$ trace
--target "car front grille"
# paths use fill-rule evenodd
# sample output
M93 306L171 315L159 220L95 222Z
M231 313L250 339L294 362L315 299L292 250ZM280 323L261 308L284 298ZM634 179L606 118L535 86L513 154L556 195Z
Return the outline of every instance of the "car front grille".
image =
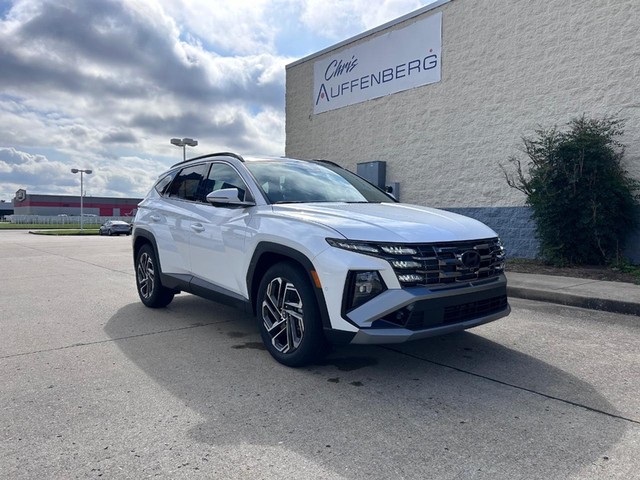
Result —
M448 306L444 310L443 323L455 323L477 318L481 316L490 314L503 309L507 306L507 295L502 295L504 296L495 297L465 304Z
M391 258L387 257L391 264L402 287L445 285L452 286L477 280L495 277L503 273L505 256L504 251L498 238L471 241L429 244L415 244L407 245L417 252L416 254L395 255Z

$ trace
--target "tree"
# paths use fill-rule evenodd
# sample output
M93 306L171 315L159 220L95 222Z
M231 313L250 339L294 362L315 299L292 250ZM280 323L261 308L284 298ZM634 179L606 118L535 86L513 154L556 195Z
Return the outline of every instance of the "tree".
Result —
M640 183L629 176L622 163L625 148L617 139L623 134L623 120L607 117L600 119L589 119L584 116L569 121L567 132L559 131L556 127L536 130L533 138L523 138L523 153L529 158L526 173L519 158L513 157L508 159L515 171L510 172L501 165L508 184L526 195L536 227L542 257L555 264L605 264L618 259L623 248L627 236L638 223Z

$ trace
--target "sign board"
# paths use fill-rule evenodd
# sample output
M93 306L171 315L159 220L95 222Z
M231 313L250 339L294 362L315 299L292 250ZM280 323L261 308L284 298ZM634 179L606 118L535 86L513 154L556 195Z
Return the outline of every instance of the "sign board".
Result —
M441 77L442 11L400 29L394 30L314 63L314 89L313 94L314 114L320 113L440 81Z
M26 200L27 196L27 193L25 189L20 189L16 191L15 197L15 201L16 203L20 203Z

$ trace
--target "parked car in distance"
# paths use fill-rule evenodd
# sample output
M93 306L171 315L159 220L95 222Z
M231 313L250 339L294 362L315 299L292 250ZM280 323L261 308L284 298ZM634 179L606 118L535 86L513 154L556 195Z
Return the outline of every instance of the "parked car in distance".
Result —
M101 225L99 231L100 235L106 235L110 236L123 234L130 235L132 230L131 224L123 221L115 220L109 220Z

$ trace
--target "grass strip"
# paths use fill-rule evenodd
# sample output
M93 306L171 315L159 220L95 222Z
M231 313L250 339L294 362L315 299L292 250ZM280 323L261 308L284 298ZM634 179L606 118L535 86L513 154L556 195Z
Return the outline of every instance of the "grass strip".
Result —
M51 229L45 230L39 230L29 231L30 234L43 235L51 235L55 236L66 235L99 235L99 229L86 229L82 230L78 229L61 229L55 230Z
M4 223L0 223L0 230L17 230L48 229L59 230L76 229L80 229L80 224L20 224L6 223L2 222ZM95 229L99 228L100 224L92 223L85 223L84 225L85 229Z

